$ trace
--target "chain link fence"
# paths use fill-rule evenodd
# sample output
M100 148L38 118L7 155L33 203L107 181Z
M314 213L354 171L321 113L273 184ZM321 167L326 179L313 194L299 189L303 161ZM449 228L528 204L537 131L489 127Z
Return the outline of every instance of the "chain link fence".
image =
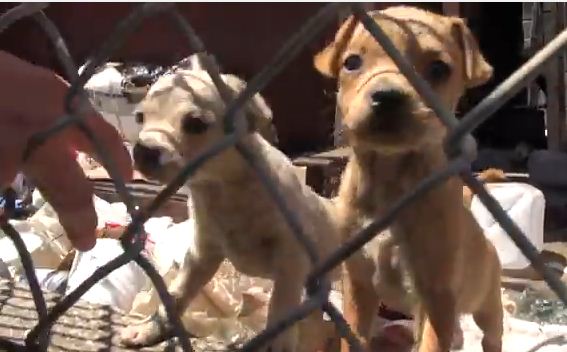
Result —
M71 83L71 87L64 101L66 112L52 127L32 137L24 154L25 159L46 140L63 129L73 125L79 128L94 145L132 219L121 239L124 253L98 269L85 281L48 311L33 266L31 257L17 231L3 217L0 223L1 228L13 242L19 253L39 318L37 324L28 332L23 345L0 339L0 347L9 350L44 351L47 347L50 329L57 320L80 299L82 295L105 276L133 260L146 272L156 289L168 315L178 343L184 351L192 351L189 336L175 313L174 302L159 274L142 252L144 246L142 232L144 222L193 175L201 165L227 148L235 147L256 172L307 253L314 267L306 284L307 297L303 303L278 323L268 327L243 346L242 351L253 351L316 309L322 309L331 317L342 337L347 339L353 350L362 350L360 345L340 312L329 301L330 284L322 279L323 275L341 263L389 225L400 211L411 202L452 176L460 175L465 184L469 186L562 301L567 304L567 289L558 276L545 266L536 249L498 203L471 173L470 164L476 154L476 144L470 133L540 73L544 68L545 63L554 58L567 43L567 29L560 33L459 121L449 110L445 109L435 94L369 15L361 4L332 3L324 6L287 40L268 65L252 78L243 92L235 97L221 79L219 69L213 55L208 54L204 45L191 25L176 9L175 4L161 3L148 3L139 5L117 25L112 34L86 63L80 75L63 39L57 28L43 11L48 5L43 3L23 3L0 15L0 33L21 18L31 16L43 30L53 45ZM246 121L241 115L241 109L248 99L261 90L326 26L338 18L339 11L350 11L391 57L426 103L450 130L444 145L450 161L448 166L420 182L412 192L404 195L381 218L377 219L347 241L328 258L318 258L313 244L303 232L302 225L282 197L277 186L257 161L253 153L239 142L246 130ZM188 163L172 182L163 189L148 206L140 210L135 204L106 149L84 122L79 111L75 111L71 102L78 97L84 100L83 86L95 72L145 19L156 15L169 16L172 24L184 35L191 52L207 54L202 56L204 68L211 77L227 107L225 116L226 134L220 141Z

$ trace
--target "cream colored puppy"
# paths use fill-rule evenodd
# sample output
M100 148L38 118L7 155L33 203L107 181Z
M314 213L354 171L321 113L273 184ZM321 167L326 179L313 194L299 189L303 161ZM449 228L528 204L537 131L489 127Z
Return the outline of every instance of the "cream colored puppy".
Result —
M230 260L237 270L247 275L273 279L274 287L269 306L267 325L272 324L292 311L301 303L304 284L311 267L306 252L294 236L283 216L253 170L235 148L229 148L202 165L188 182L194 202L194 213L197 229L193 250L187 253L181 273L170 290L177 302L177 312L182 313L201 288L211 279L224 259ZM141 104L137 117L143 126L134 149L134 157L137 168L146 176L167 183L180 171L182 166L201 152L220 141L224 134L222 117L226 109L208 74L198 67L194 67L161 77L153 86ZM272 112L258 93L245 107L245 115L251 131L242 139L274 181L290 207L300 219L305 234L315 243L318 256L325 257L338 245L337 231L332 221L332 208L329 201L319 196L300 180L291 161L268 141L275 139L272 130ZM168 329L165 312L161 309L143 324L126 328L122 335L122 343L131 346L153 345L164 338ZM297 327L292 327L279 335L263 349L274 352L297 351ZM233 75L223 74L222 79L235 93L244 90L245 82Z

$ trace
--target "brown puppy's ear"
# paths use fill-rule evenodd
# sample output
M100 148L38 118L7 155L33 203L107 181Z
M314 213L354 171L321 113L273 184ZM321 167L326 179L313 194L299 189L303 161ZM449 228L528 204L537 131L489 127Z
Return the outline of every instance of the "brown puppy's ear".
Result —
M336 43L333 42L320 52L315 55L314 60L314 67L323 75L330 78L336 78L338 74L339 69L337 66L337 56L339 56L336 52Z
M314 56L314 67L323 75L332 78L336 78L340 70L341 66L340 58L346 49L347 45L358 22L353 16L350 16L342 25L339 29L335 37L335 40L324 49Z
M452 31L463 52L464 60L465 78L466 88L472 88L486 83L492 76L493 72L493 68L486 60L482 54L478 45L478 43L471 31L461 18L453 18Z

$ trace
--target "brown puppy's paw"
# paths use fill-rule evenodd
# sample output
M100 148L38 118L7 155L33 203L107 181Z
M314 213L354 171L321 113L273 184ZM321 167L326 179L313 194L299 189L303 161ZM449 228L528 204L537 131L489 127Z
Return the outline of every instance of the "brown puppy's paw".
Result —
M384 324L379 330L376 336L374 336L370 343L369 350L371 352L413 352L417 350L418 346L415 345L414 334L414 330L415 328L413 320L396 320ZM464 343L464 339L463 332L459 323L456 323L452 344L452 350L462 350Z
M507 177L502 169L490 168L481 172L477 177L480 181L489 183L492 182L500 182L508 180L507 179Z
M459 322L458 321L455 327L452 344L452 350L462 350L464 346L464 333L461 327Z
M164 324L160 324L159 317L153 316L149 319L140 323L125 327L121 332L120 343L127 347L142 347L155 345L171 337L171 329L165 328Z
M414 346L414 325L412 320L396 320L384 324L370 342L368 351L373 352L411 352Z

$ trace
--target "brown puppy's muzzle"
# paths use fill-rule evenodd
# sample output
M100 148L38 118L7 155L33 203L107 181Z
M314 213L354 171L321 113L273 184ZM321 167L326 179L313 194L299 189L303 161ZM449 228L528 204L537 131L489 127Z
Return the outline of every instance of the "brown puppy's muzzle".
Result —
M135 145L133 149L133 156L136 168L141 172L147 176L150 176L160 169L161 165L162 154L164 151L163 149L157 146L153 146L147 145L140 141L138 141Z
M375 132L395 132L402 128L409 111L409 96L401 89L392 84L377 82L375 89L371 89L369 93L369 102L371 107L372 115L370 121L370 128Z

